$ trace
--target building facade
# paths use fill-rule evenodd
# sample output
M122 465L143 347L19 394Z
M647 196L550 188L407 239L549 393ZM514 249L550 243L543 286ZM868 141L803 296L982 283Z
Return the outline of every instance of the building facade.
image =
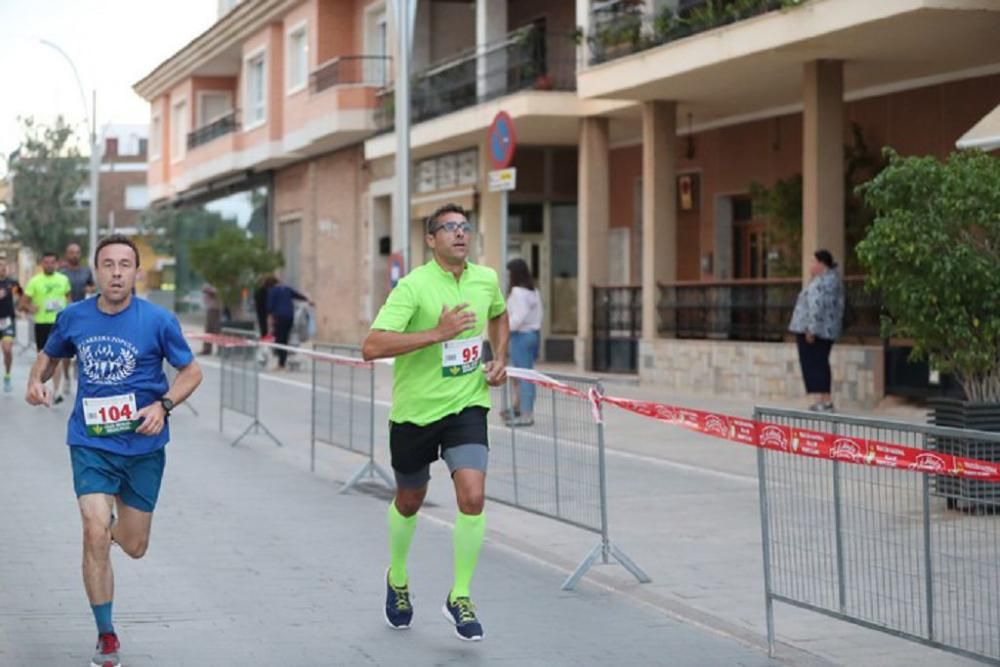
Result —
M542 353L550 361L573 361L582 369L626 371L668 388L768 399L802 395L793 346L782 334L813 250L828 247L848 273L852 324L834 354L837 401L869 406L891 387L886 347L877 334L877 306L864 291L852 250L867 220L851 188L878 171L884 145L904 154L948 155L959 138L1000 102L1000 6L989 0L824 0L737 2L713 0L423 0L417 3L411 61L411 210L408 230L413 263L425 260L421 219L449 200L466 206L477 228L475 259L497 267L503 254L527 259L546 305ZM267 190L267 237L286 257L285 279L316 298L321 339L359 341L388 291L388 252L401 242L392 238L395 184L392 11L385 2L369 0L244 0L135 86L151 105L149 195L155 205L200 205L254 185ZM501 196L488 191L487 128L501 109L516 123L518 188L509 195L507 231L499 229Z

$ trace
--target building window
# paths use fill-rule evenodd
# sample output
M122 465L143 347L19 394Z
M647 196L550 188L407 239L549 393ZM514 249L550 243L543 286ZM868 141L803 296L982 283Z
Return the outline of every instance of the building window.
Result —
M149 145L149 158L152 160L160 159L161 155L162 127L161 115L153 115L151 122L151 127Z
M146 185L127 185L125 192L125 207L129 210L144 210L148 207L149 201L148 189Z
M287 92L291 94L300 91L306 87L308 75L308 40L306 27L304 24L290 31L287 41L288 46L287 61Z
M267 115L266 108L266 64L264 52L249 58L246 62L246 128L251 129L265 123Z
M174 104L172 108L171 123L171 162L176 162L182 160L186 154L186 148L188 129L187 106L186 99Z
M228 115L232 112L232 105L231 94L227 92L203 91L199 93L198 126L203 127Z

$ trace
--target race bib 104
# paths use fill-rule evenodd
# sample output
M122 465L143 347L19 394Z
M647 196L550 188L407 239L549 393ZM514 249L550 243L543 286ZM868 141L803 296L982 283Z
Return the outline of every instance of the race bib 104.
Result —
M447 341L442 344L442 373L444 377L457 377L471 373L479 368L482 352L482 337L476 337L467 339Z
M134 393L116 396L100 398L83 398L83 404L84 416L87 435L101 437L125 433L134 432L141 421L137 417L137 409Z

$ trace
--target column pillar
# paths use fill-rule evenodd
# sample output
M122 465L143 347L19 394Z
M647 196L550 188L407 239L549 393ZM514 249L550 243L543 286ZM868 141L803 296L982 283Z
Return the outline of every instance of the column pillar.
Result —
M592 365L593 307L593 286L607 285L609 272L607 248L610 222L609 151L609 120L602 117L590 117L582 119L580 126L580 148L578 164L578 302L577 315L578 323L575 353L576 368L585 369Z
M488 54L486 47L502 40L507 33L507 2L497 2L493 0L476 0L476 43L477 61L476 65L477 81L477 96L479 100L491 98L502 92L506 86L507 76L506 67L507 53L501 49Z
M845 247L844 194L844 112L843 63L839 61L821 60L807 63L804 68L803 93L804 110L803 123L803 214L802 261L803 281L809 281L808 271L815 251L820 248L828 249L838 262L843 264Z
M658 336L658 318L657 305L659 298L658 284L676 280L677 252L676 158L674 149L676 144L676 102L652 101L642 104L642 134L643 138L642 177L642 212L643 226L642 249L642 340L649 344Z

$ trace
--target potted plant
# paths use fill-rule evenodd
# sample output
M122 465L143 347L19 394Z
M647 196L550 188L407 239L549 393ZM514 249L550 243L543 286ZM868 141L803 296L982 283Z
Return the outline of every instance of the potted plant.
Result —
M931 403L934 424L1000 432L1000 160L975 150L954 153L944 162L932 157L902 157L887 149L888 167L859 189L867 205L875 211L875 220L857 249L858 257L867 273L867 288L880 291L887 317L883 319L883 335L909 339L913 344L913 357L927 360L932 369L955 375L965 394L961 399L937 397ZM988 493L983 483L952 479L938 479L939 492L947 482L950 500ZM1000 457L966 442L951 444L939 442L938 447L966 457L996 459Z
M554 86L553 78L547 73L540 73L535 79L534 88L538 90L552 90Z

